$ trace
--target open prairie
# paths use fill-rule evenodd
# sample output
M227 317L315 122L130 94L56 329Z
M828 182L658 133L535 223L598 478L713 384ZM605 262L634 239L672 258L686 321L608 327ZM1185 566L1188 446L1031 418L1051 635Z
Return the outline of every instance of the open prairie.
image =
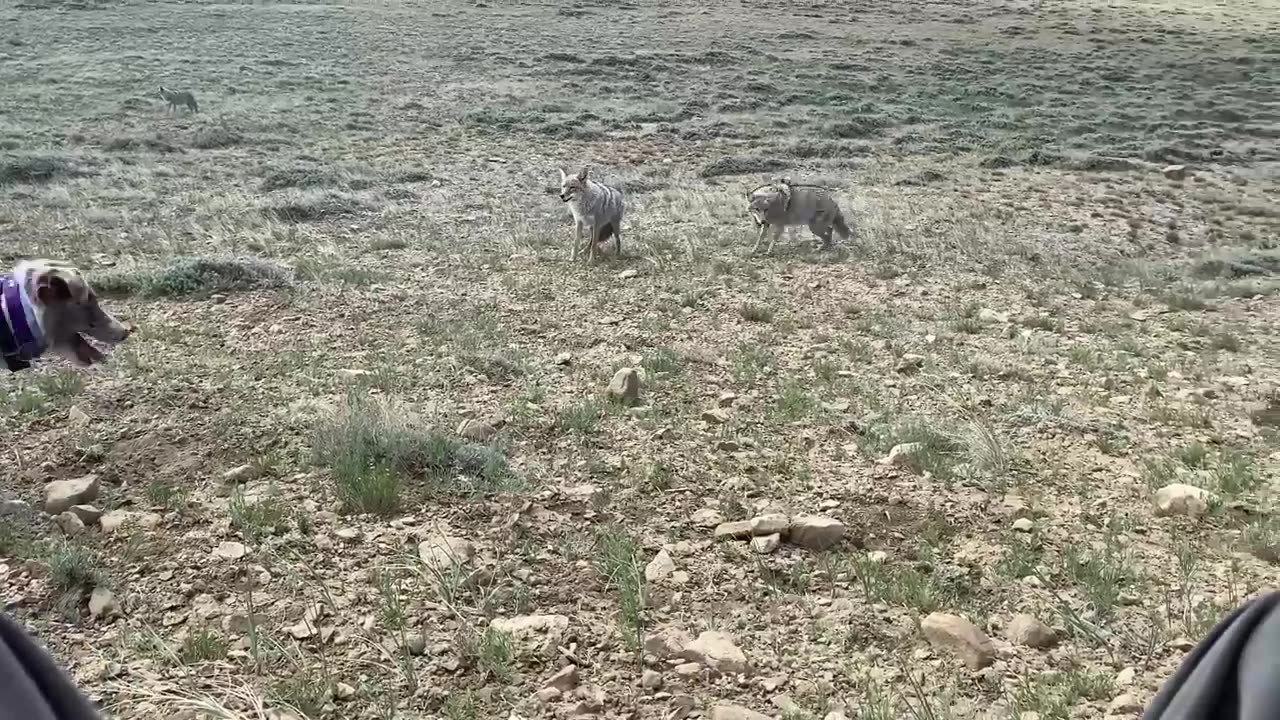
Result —
M114 312L140 329L101 366L84 372L55 359L0 379L0 581L6 603L116 718L759 718L814 719L1135 717L1191 646L1234 605L1278 581L1280 469L1280 3L1191 0L897 0L209 2L20 0L0 10L0 262L31 255L76 261ZM804 227L758 256L745 193L780 176L831 188L857 233L825 253ZM571 262L572 226L557 168L583 168L627 193L623 254ZM193 93L199 110L161 100L158 87Z

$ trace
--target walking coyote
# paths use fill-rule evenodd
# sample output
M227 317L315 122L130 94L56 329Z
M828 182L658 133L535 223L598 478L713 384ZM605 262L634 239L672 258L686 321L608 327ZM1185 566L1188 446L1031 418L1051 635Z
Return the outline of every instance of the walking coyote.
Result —
M833 231L846 241L852 233L838 205L827 188L809 185L793 184L787 179L783 178L747 193L750 213L760 229L758 239L751 253L756 253L766 234L772 229L772 234L766 253L771 253L774 244L785 228L794 226L805 225L822 241L822 249L830 249Z

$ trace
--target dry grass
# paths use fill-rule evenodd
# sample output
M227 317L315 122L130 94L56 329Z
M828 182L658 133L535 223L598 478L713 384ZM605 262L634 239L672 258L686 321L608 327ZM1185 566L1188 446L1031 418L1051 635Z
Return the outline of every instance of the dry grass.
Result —
M991 707L1052 717L1100 716L1119 691L1147 699L1213 619L1275 578L1277 264L1275 48L1280 14L1269 4L1027 2L762 4L445 2L371 4L44 2L0 8L0 261L28 254L76 260L138 333L102 369L79 373L55 360L0 384L0 473L8 493L36 504L47 480L99 474L99 506L128 514L125 527L50 544L46 525L0 516L0 551L53 569L7 562L6 596L25 598L18 613L122 719L173 715L474 718L543 713L531 696L568 653L611 711L663 718L675 708L639 685L637 639L663 623L731 633L761 672L730 685L655 664L672 696L691 695L701 709L722 698L775 713L772 695L786 692L803 718L846 706L859 717L977 717ZM817 252L804 228L758 259L743 193L781 174L834 188L857 234L834 252ZM932 609L963 612L995 635L1014 613L1031 612L1063 631L1062 651L1015 649L978 680L920 638L915 621ZM569 213L554 195L557 167L582 165L627 189L626 253L589 266L571 263ZM689 521L709 505L735 520L773 506L840 517L859 540L823 554L787 547L756 557ZM570 629L543 657L488 623L519 614L564 614ZM1217 496L1206 518L1155 518L1151 494L1171 481L1200 485ZM478 553L445 571L422 569L413 546L435 532L471 539ZM113 625L89 620L81 595L99 580L111 584L125 614ZM608 403L604 386L621 366L645 369L641 405ZM664 545L687 582L645 581L644 567ZM194 91L201 112L167 113L156 84ZM897 467L878 462L895 444L916 447ZM455 436L464 419L493 430L480 440ZM230 540L246 545L239 561L212 552ZM1123 666L1137 671L1130 688L1111 682ZM1189 166L1181 181L1160 172L1171 163Z

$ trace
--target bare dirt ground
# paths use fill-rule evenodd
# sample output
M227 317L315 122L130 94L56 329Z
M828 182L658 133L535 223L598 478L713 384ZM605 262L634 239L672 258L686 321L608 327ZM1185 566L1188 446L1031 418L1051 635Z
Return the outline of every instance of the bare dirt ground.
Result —
M0 530L4 601L118 718L756 718L1035 718L1134 717L1195 641L1226 611L1277 581L1280 434L1276 170L1280 165L1280 8L1274 2L846 2L695 2L61 3L25 0L0 11L0 261L31 254L76 260L138 333L91 372L53 361L0 381L0 483L7 498ZM743 193L782 174L833 187L859 232L834 252L818 252L805 231L758 258ZM571 263L569 213L554 195L558 166L586 166L627 189L624 256ZM45 511L50 482L89 485L70 500L94 505L51 518ZM622 367L643 376L635 407L610 399L605 388ZM168 111L155 86L193 91L200 112ZM718 523L755 519L755 541L716 537Z

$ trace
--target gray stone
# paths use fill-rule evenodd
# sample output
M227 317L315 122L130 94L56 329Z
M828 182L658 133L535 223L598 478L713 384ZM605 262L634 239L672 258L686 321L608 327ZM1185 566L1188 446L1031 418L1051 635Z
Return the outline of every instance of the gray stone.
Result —
M75 505L88 504L97 499L100 489L100 485L98 477L92 473L79 478L52 482L47 485L45 491L45 511L53 516L68 510Z

